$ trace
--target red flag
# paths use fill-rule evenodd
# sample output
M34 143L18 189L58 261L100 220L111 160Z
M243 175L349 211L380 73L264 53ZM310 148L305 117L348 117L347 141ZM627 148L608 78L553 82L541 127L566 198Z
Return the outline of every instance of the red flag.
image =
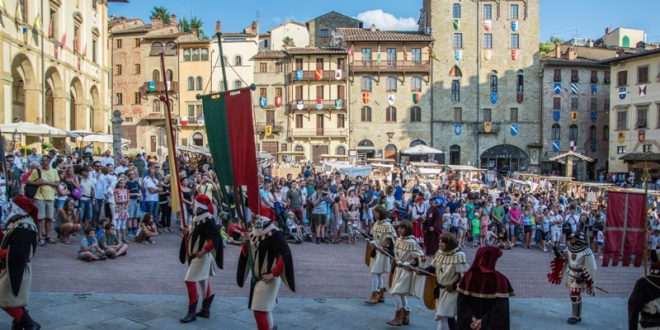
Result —
M60 47L63 48L65 47L66 43L66 34L67 33L63 34L61 41L61 43Z
M645 203L647 203L646 195L641 193L634 193L622 191L608 191L607 224L605 232L605 241L603 263L603 267L607 267L611 262L612 266L617 266L621 257L623 266L630 266L631 256L635 257L634 265L638 267L642 264L642 260L645 238Z
M354 55L354 45L351 45L351 46L348 51L348 55L352 58Z
M315 70L315 79L318 80L322 80L323 78L323 70L319 69Z

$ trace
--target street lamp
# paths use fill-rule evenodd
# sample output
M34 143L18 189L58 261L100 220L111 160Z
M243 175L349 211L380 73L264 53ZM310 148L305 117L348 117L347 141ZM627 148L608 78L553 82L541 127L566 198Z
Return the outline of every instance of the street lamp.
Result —
M390 140L392 139L395 133L393 132L386 132L386 134L388 138L388 142L392 142Z

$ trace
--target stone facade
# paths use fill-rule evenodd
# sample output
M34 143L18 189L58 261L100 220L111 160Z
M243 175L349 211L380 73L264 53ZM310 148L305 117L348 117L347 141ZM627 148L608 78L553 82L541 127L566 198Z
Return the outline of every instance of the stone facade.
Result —
M5 10L1 10L0 44L2 48L0 55L0 102L3 106L0 116L0 122L7 123L22 121L47 124L65 130L84 130L107 133L109 129L110 111L110 88L108 84L110 72L110 56L107 50L108 30L107 5L102 1L76 1L72 0L50 1L46 0L32 1L4 0ZM73 146L62 138L49 138L57 149ZM41 137L22 137L21 145L40 142ZM5 140L12 141L11 136Z
M433 64L433 88L421 97L431 99L433 112L432 147L450 151L447 163L470 164L504 173L519 170L538 171L541 143L540 93L539 22L539 0L523 1L455 1L425 0L420 21L420 31L430 33L434 39L433 50L437 59ZM512 128L517 128L517 135L512 134ZM497 93L496 99L491 95L496 89Z
M188 36L186 41L181 39L177 42L178 54L178 68L179 76L177 80L180 82L179 88L178 99L179 108L175 108L173 117L178 118L177 133L177 140L179 145L191 145L203 147L208 147L202 105L202 101L197 99L197 95L211 93L213 82L209 83L210 73L213 58L211 55L211 45L209 41L203 40L198 40L194 37ZM202 56L202 54L207 54L207 56Z
M331 46L332 37L337 28L362 28L363 25L361 21L342 14L335 11L330 12L322 15L307 22L307 26L309 31L310 41L309 46L316 47L324 47Z

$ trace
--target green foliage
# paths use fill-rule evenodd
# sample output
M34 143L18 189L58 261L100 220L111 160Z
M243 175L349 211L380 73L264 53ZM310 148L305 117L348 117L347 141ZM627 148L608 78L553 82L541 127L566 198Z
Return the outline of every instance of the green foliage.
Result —
M178 23L180 26L182 32L191 33L195 30L197 31L197 37L201 39L207 39L202 30L203 22L198 18L194 16L189 19L185 17L181 18Z
M151 13L151 17L159 17L161 18L164 25L171 24L170 13L167 8L166 8L162 6L157 6L152 9Z
M541 56L545 56L551 53L555 50L556 44L560 44L564 42L562 39L555 37L551 37L548 41L540 43L540 44L539 48Z
M295 43L292 37L287 36L283 38L282 42L283 46L288 47L295 47Z
M42 142L41 147L42 145L42 150L45 151L53 147L53 144L50 142Z

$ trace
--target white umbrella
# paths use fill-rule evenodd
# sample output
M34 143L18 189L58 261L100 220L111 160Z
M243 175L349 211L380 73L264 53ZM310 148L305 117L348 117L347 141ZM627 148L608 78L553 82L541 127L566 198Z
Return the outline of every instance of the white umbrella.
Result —
M27 122L16 122L18 123L0 124L0 130L6 133L17 133L27 135L49 136L54 137L77 137L77 134L60 129L44 124L38 124Z
M401 151L402 154L413 155L421 155L436 154L440 154L444 153L443 151L424 145L418 145Z
M93 134L87 135L82 138L83 143L84 142L90 142L103 143L108 144L113 143L113 136L108 134L95 133ZM130 140L122 138L121 141L122 145L125 144L129 144Z

